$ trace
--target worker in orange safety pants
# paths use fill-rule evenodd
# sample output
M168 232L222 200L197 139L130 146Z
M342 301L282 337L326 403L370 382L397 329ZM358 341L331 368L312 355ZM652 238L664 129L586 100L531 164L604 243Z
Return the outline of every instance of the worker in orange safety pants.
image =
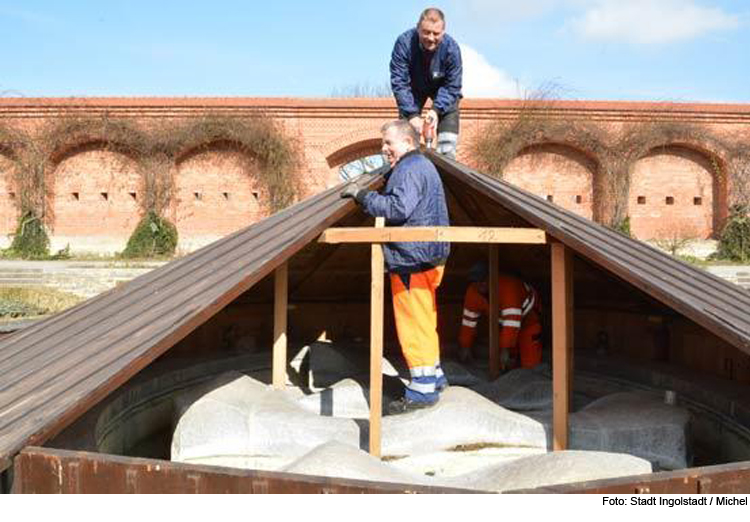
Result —
M541 300L536 290L520 279L511 275L499 274L499 320L501 329L498 348L501 354L501 367L507 370L518 367L529 368L536 366L541 362L542 349ZM486 263L479 262L472 267L469 274L470 283L465 294L462 323L459 335L459 357L463 362L471 358L471 349L477 336L477 324L480 316L489 314L488 271Z
M440 363L440 350L437 322L436 292L442 280L445 264L450 251L450 244L445 242L390 242L382 245L385 262L390 278L397 335L410 371L410 380L405 389L404 396L390 403L387 410L391 414L401 414L436 405L441 392L448 384ZM413 227L418 226L450 226L444 189L440 175L430 160L419 152L420 135L407 120L397 120L383 125L382 153L392 168L385 176L387 182L381 192L371 191L352 182L341 191L341 197L354 199L368 215L385 217L387 226Z

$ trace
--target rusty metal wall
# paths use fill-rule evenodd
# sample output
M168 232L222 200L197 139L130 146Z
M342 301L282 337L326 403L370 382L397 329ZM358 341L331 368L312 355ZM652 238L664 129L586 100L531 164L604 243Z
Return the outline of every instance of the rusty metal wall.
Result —
M580 494L584 493L599 494L750 494L750 461L744 462L695 468L671 472L665 472L603 480L577 483L514 491L508 493L535 493Z
M334 478L192 465L159 460L124 457L92 453L31 447L24 449L15 459L13 493L204 493L258 493L262 494L283 493L429 493L477 493L469 490Z

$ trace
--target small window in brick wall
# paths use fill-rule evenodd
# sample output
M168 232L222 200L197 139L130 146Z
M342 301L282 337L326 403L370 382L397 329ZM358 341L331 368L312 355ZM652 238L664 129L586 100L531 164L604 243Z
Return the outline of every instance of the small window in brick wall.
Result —
M228 201L230 198L230 194L227 192L223 192L222 194L224 199Z
M645 205L646 203L646 197L644 196L638 196L637 199L637 203L640 205Z
M552 202L554 201L554 199L553 195L547 195L546 197L547 201Z
M666 205L674 205L674 197L670 196L667 196L666 199Z
M259 192L253 190L252 195L256 201L259 200Z
M583 200L582 196L580 195L576 195L575 198L575 203L578 204L582 204Z
M701 206L702 204L702 198L700 197L694 197L693 202L695 206Z
M129 194L133 201L137 201L137 193L135 192L129 192Z
M13 200L17 197L16 196L15 192L9 192L9 199Z
M76 201L79 201L80 197L79 192L72 192L71 195L72 199Z
M101 192L100 195L103 201L108 201L108 193L106 192Z
M194 199L197 201L201 201L202 199L202 194L199 192L194 192Z

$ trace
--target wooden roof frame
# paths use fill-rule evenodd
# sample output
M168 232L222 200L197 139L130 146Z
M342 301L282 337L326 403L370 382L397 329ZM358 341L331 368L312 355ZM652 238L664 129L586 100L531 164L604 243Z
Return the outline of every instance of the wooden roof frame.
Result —
M75 307L0 340L0 471L6 469L25 446L43 444L211 317L284 263L336 222L355 211L355 202L339 199L340 186L328 190ZM568 249L608 271L689 318L744 352L750 354L750 295L733 284L677 260L645 244L626 237L510 185L477 172L429 151L428 155L443 176L472 191L476 191L545 232ZM383 170L362 177L360 183L374 188L382 182Z

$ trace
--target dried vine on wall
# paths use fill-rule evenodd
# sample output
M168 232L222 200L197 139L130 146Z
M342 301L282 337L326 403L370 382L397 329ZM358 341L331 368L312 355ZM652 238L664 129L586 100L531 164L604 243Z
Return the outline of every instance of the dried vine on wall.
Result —
M667 120L650 120L623 125L617 132L605 130L589 122L580 120L565 120L555 110L554 102L546 100L530 100L525 103L513 119L495 121L488 124L470 147L478 167L488 173L500 178L510 162L526 149L535 145L554 144L569 146L597 159L594 190L597 203L594 213L596 219L617 230L629 235L628 199L632 170L637 161L650 152L661 147L684 144L691 146L701 144L711 161L715 177L721 183L726 183L725 176L730 175L734 185L733 195L750 202L750 161L746 159L747 140L733 143L718 135L706 126L693 123ZM716 154L734 158L726 165L717 163Z
M52 194L48 181L53 171L66 154L79 147L95 144L102 149L120 153L137 163L141 176L143 197L139 199L144 216L131 237L125 254L141 257L144 252L160 255L174 251L176 243L176 228L164 218L174 196L173 168L182 153L210 147L217 142L227 142L258 161L260 182L269 195L269 212L281 210L293 202L299 193L299 178L294 175L300 164L297 145L286 136L271 119L261 114L243 118L212 114L206 115L199 119L170 120L146 129L127 118L113 117L106 112L97 116L84 116L65 114L53 121L34 138L0 124L0 151L14 162L14 183L18 195L19 227L14 239L14 245L7 254L22 257L44 257L48 255L49 242L45 226L53 221L51 200ZM35 246L31 249L15 243L23 243L25 238L32 239Z

